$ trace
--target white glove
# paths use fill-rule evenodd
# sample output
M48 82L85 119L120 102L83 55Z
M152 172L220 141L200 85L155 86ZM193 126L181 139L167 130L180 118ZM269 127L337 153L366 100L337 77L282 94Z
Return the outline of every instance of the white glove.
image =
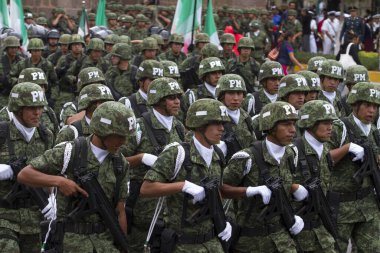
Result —
M293 196L296 201L302 201L307 198L309 194L308 193L307 189L303 186L301 185L300 184L298 188L294 193L293 191Z
M295 218L295 222L291 228L289 230L292 235L296 235L301 232L304 226L304 222L302 218L299 216L295 215L294 218Z
M54 194L52 193L51 193L48 198L48 203L45 207L41 212L47 220L54 220L56 219L57 211L56 198Z
M13 178L13 171L10 165L4 164L0 164L0 181L11 179Z
M226 226L224 230L218 234L218 237L222 240L227 242L231 237L232 233L232 228L229 222L226 222Z
M186 180L185 179L185 183L181 191L189 194L193 196L193 204L195 204L197 202L202 201L205 197L205 192L204 188L200 186Z
M142 163L150 167L154 164L157 159L157 156L147 153L144 153L143 157L142 158Z
M354 154L355 156L352 161L356 161L359 160L363 161L364 157L364 148L359 145L356 144L351 142L349 148L349 152Z
M247 197L252 197L255 195L259 194L262 196L263 202L264 204L268 204L270 202L271 196L271 191L267 186L263 185L262 186L252 187L247 187L246 194Z

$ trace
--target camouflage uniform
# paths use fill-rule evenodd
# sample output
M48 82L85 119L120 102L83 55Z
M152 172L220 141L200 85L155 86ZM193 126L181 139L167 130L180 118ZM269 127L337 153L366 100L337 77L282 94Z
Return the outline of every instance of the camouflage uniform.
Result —
M52 54L56 53L59 49L57 45L56 46L54 49L50 47L49 43L43 50L42 52L42 56L43 58L47 58ZM60 34L59 33L56 29L51 29L47 34L47 40L51 39L50 38L54 39L58 39L60 38Z
M97 179L108 199L112 204L123 202L127 196L128 168L128 164L119 152L107 155L101 164L93 153L90 145L91 141L91 137L87 137L86 140L88 150L87 161L87 172L94 172L98 174ZM86 223L93 224L104 228L99 233L91 232L86 234L75 228L69 231L65 231L63 242L63 248L64 252L116 252L120 252L113 243L113 239L109 230L97 212L83 217L70 224L77 224L77 227L81 227L81 224ZM115 134L126 136L134 133L136 124L133 112L116 102L109 101L102 104L95 111L90 126L91 131L96 135L100 137L104 137ZM35 169L47 174L54 175L60 174L65 160L72 160L75 156L73 151L70 156L65 155L65 151L71 145L75 145L72 141L62 145L58 145L44 153L43 155L32 160L29 164ZM62 216L59 218L64 218L71 210L66 208L69 206L68 199L59 194L57 197L59 201L58 212ZM121 159L121 170L116 172L112 163L114 158ZM116 201L112 198L115 195L116 177L120 180L120 188L118 192L119 197ZM75 180L73 168L69 168L65 173L69 179ZM75 199L79 201L80 197Z
M54 26L52 25L52 21L55 19L54 14L65 14L65 12L63 8L57 7L52 10L52 16L48 21L48 26L56 29L63 34L72 34L72 32L69 27L64 17L61 17L58 22L56 26Z
M119 36L115 34L110 34L105 38L104 42L105 46L109 45L113 45L112 46L111 52L107 52L107 54L106 55L102 57L102 61L101 62L97 64L97 67L104 73L108 72L107 71L112 65L111 59L112 55L112 50L113 48L116 44L121 42Z
M137 67L145 60L149 60L144 57L144 50L156 50L157 53L159 50L158 43L157 45L157 40L151 37L147 37L149 38L144 38L141 47L141 52L139 55L135 55L135 56L131 62L131 64ZM149 59L152 60L158 60L156 59ZM155 58L157 58L156 56Z
M47 57L47 61L48 60L54 65L52 66L57 66L57 64L59 60L63 55L63 53L60 48L55 53L51 54ZM71 35L67 34L64 34L59 38L58 45L69 45L71 39Z
M270 41L267 34L264 31L258 30L255 32L251 31L246 35L252 39L254 47L254 49L252 53L252 56L255 60L261 64L264 62L265 54L269 51L271 46ZM250 25L253 29L259 29L261 24L257 21L253 21Z
M127 35L129 36L131 40L142 40L147 37L148 37L148 29L144 27L145 28L139 28L136 26L134 26L130 28ZM141 50L141 45L139 44L134 44L132 49L133 55L138 54ZM135 19L135 23L140 22L146 22L146 17L142 14L138 14Z
M0 232L2 236L0 240L0 248L1 252L40 252L40 229L39 225L41 218L36 202L27 200L32 197L28 194L23 196L16 198L11 207L5 205L6 201L3 201L0 208ZM11 164L12 159L22 159L24 156L28 161L42 154L48 148L52 148L54 139L51 131L40 126L35 131L29 142L25 138L17 128L14 119L8 123L10 135L10 142L14 149L14 154L11 154L10 146L5 140L0 146L0 164ZM15 85L10 93L15 95L9 98L9 111L15 113L20 110L23 106L47 106L47 101L42 90L38 85L26 82ZM0 187L1 195L4 196L12 191L17 175L14 171L12 178L4 179L0 182ZM42 96L34 97L32 93L42 94ZM7 137L1 136L5 139Z
M294 21L285 20L284 24L283 22L282 31L285 32L292 32L294 35L300 32L302 32L302 26L299 20L297 19L294 20ZM300 48L301 44L301 37L303 36L298 36L293 44L295 50L297 50ZM297 16L297 11L295 10L289 10L288 12L288 16L293 16L296 18Z
M225 44L229 44L236 45L235 39L234 35L226 33L220 37L220 43L223 48L224 43ZM232 51L230 56L227 56L223 51L220 52L220 57L219 57L223 62L224 65L227 66L229 60L233 59L233 60L237 61L238 59L238 58L234 51Z
M199 49L197 44L200 43L206 43L206 44L210 43L210 39L207 33L199 33L195 35L195 38L194 43L195 47L193 51L187 55L189 56L187 57L198 56L201 54L201 49Z
M172 49L169 49L167 52L161 53L158 57L160 61L165 60L171 61L175 62L178 66L186 59L186 55L182 52L179 53L179 55L174 55L174 52L173 54ZM182 44L183 47L184 41L184 37L181 35L175 34L170 35L169 44L174 43Z

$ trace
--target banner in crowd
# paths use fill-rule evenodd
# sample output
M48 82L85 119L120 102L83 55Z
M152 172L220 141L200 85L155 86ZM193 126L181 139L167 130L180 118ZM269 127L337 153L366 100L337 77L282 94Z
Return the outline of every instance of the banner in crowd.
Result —
M96 22L96 26L108 26L105 10L106 10L106 0L99 0L97 10L95 24Z
M22 0L10 0L10 20L9 24L11 28L12 28L18 33L21 35L23 43L22 46L25 51L26 51L28 43L28 37L26 27L24 23L24 16Z
M205 27L204 32L208 34L210 38L210 42L218 46L220 46L220 42L218 36L217 30L214 18L213 11L212 0L208 0L207 12L205 22Z
M0 27L10 27L9 22L9 12L7 4L7 1L0 1Z
M78 34L82 36L83 38L87 35L89 34L88 22L87 13L85 8L83 5L78 29Z

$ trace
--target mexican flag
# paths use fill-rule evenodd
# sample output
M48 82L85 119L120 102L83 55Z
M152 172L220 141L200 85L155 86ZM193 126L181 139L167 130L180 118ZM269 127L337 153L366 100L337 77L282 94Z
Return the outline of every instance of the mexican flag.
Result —
M96 22L95 20L96 26L108 26L105 10L106 10L106 0L99 0L97 9L96 18Z
M24 23L24 16L22 0L10 0L10 27L12 27L17 33L21 34L22 40L23 41L22 48L26 51L28 43L28 37L26 27Z
M220 42L219 40L215 22L214 19L213 13L212 0L208 0L208 5L207 10L205 23L205 27L204 32L208 34L210 38L210 42L214 44L219 47L220 46Z
M188 47L192 42L191 40L195 38L195 32L201 29L201 24L202 4L202 0L178 0L177 3L176 10L171 31L171 34L176 33L184 36L184 44L183 51L187 54Z
M0 4L0 27L10 27L9 20L9 12L7 4L7 1L1 1Z
M89 34L88 21L87 17L87 13L85 7L83 6L81 15L78 30L78 34L82 36L83 38L87 35Z

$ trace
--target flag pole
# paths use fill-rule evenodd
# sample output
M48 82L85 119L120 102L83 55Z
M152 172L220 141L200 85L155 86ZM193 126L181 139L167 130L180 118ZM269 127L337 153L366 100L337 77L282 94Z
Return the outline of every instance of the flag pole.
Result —
M197 1L195 0L194 1L193 17L192 26L191 39L191 43L188 48L191 52L194 50L194 45L193 41L194 37L194 31L195 23L196 15L197 5Z

